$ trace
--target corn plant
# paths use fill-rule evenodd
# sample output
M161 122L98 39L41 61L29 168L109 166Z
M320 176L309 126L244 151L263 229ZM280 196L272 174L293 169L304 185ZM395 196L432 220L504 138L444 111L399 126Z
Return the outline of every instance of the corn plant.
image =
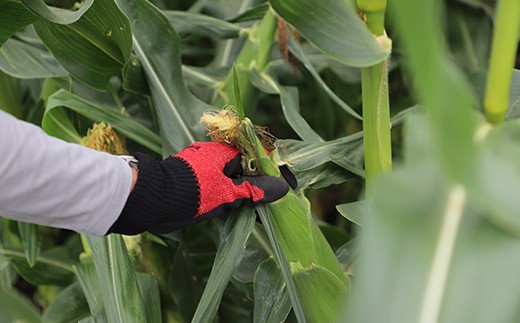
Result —
M225 222L217 218L168 234L145 233L134 237L119 236L92 237L56 229L2 219L0 225L0 321L61 322L509 322L518 321L517 300L520 293L516 272L519 256L517 190L518 181L518 104L520 77L514 67L520 27L520 5L515 1L448 1L441 7L437 1L390 1L380 0L331 0L322 3L310 0L149 1L145 0L69 1L0 0L0 107L19 118L40 125L50 136L112 153L144 151L160 160L199 140L219 140L218 118L227 115L237 127L235 144L245 153L244 171L281 177L280 168L289 168L299 185L275 203L233 210ZM260 141L254 124L268 126L271 134L279 138L270 148Z

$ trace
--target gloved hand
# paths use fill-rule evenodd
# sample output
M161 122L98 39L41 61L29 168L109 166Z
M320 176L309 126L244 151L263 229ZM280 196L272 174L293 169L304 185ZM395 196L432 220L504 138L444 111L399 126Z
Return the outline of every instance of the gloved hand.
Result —
M159 233L170 232L203 220L226 213L229 208L239 206L243 204L253 205L257 203L274 201L284 196L289 191L289 185L284 179L268 176L263 176L232 178L240 169L241 155L237 149L223 144L212 142L196 142L179 153L160 162L144 154L137 153L135 157L139 160L139 174L137 182L119 218L111 228L108 233L136 234L148 230Z

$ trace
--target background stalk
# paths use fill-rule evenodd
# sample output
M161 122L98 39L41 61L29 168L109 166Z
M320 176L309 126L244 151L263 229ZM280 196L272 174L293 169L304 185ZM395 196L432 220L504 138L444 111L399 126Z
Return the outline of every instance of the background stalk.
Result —
M364 140L364 149L366 180L367 191L370 191L370 184L374 177L391 169L392 162L390 129L391 125L390 120L388 90L387 68L388 60L384 61L373 66L362 68L362 100ZM367 25L371 31L377 36L384 36L384 18L386 7L386 0L382 1L358 0L357 3L361 11L365 14Z
M498 123L503 121L509 104L509 99L513 69L515 61L518 40L520 33L520 2L516 0L500 0L497 5L492 47L484 104L488 121L492 123Z

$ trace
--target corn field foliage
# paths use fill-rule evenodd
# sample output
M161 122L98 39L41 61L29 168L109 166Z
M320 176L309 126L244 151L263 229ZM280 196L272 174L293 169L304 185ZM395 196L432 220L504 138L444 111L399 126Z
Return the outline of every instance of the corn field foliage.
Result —
M82 1L0 0L0 108L23 120L40 125L48 134L79 145L96 124L109 125L125 140L128 152L143 151L161 160L197 140L209 140L199 120L204 111L234 105L255 124L266 126L277 139L273 153L263 156L269 175L279 174L276 166L286 165L298 179L298 187L278 203L234 210L226 220L212 219L169 234L144 233L130 238L114 234L99 238L0 218L0 322L421 322L520 322L520 200L520 72L514 69L520 28L520 4L515 0L387 1L341 0L316 1L312 0L86 0ZM249 144L264 153L253 136Z

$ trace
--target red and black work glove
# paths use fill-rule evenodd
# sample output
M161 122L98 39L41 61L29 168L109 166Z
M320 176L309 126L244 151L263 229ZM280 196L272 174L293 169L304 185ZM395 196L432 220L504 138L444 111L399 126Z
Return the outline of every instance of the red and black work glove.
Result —
M268 176L261 176L232 178L240 170L241 156L237 149L223 144L212 142L196 142L179 153L160 162L144 154L137 153L135 156L138 160L139 173L137 182L119 218L110 229L108 233L137 234L147 230L159 233L170 232L215 216L223 215L229 208L239 206L243 204L252 205L263 202L272 202L284 196L289 191L289 185L284 179Z

